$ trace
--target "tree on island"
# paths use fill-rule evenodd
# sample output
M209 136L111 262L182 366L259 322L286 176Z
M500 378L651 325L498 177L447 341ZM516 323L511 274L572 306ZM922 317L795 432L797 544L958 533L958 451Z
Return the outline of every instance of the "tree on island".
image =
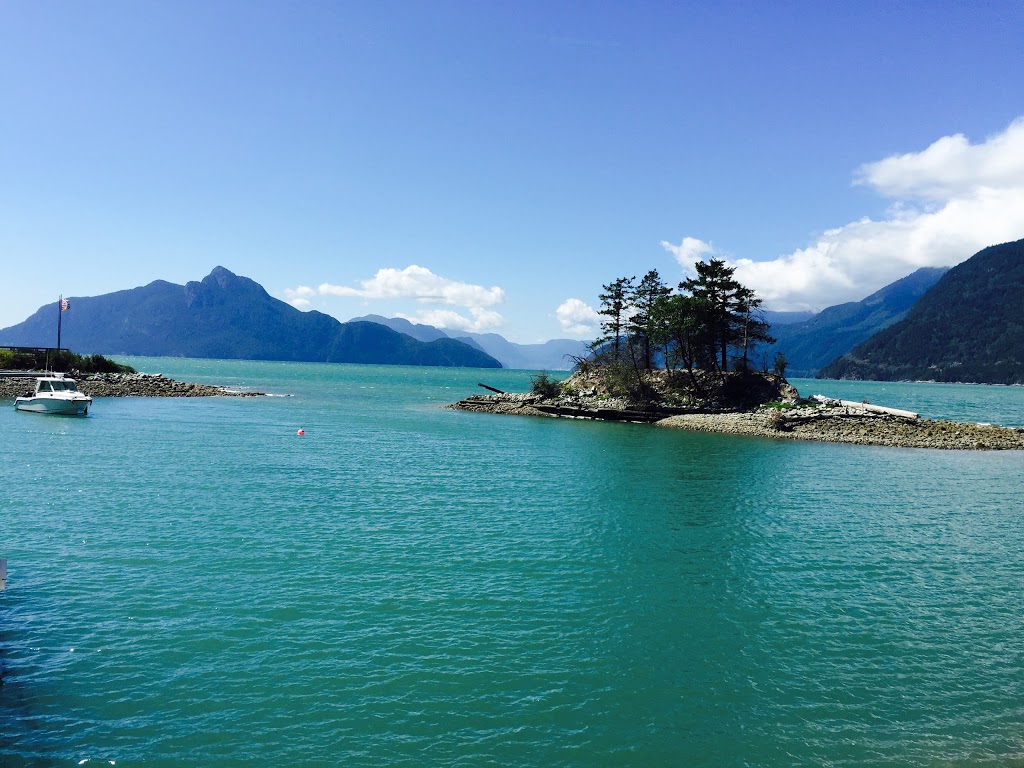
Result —
M632 367L633 381L642 383L644 371L654 371L656 359L663 360L665 371L686 370L692 383L696 384L695 369L725 374L730 368L729 350L737 351L732 367L741 372L749 371L749 349L758 342L773 343L768 324L760 318L761 298L734 278L735 269L716 259L695 264L696 275L681 282L675 291L665 285L656 270L651 270L636 285L633 278L620 278L603 287L599 313L609 319L601 323L602 335L592 346L596 361L610 363L613 368Z
M636 341L636 346L631 346L631 350L640 352L639 362L645 370L651 370L653 366L653 353L658 349L658 325L660 317L659 307L671 294L671 289L664 284L657 270L651 270L641 280L631 293L629 298L632 310L625 325L627 337Z
M621 341L631 309L631 301L635 289L633 283L636 277L621 277L602 287L605 292L599 295L601 306L597 313L605 316L608 320L603 320L600 325L603 335L592 343L592 348L596 350L601 347L610 344L612 359L617 362L621 359Z
M688 295L704 302L705 312L703 323L709 342L715 347L718 369L724 372L728 370L728 348L733 347L742 349L741 367L744 371L748 366L748 351L752 342L774 343L768 332L770 326L758 317L757 313L762 302L751 289L745 287L734 278L735 268L727 266L723 260L712 259L707 262L698 262L694 265L698 276L683 281L678 287Z

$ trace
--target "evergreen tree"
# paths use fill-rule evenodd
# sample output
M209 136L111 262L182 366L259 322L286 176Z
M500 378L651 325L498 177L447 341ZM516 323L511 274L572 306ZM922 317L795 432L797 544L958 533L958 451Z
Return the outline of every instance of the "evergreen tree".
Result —
M709 313L706 301L681 293L674 293L660 300L655 311L655 341L665 349L666 370L670 370L680 367L692 372L694 368L701 368L714 359L714 350L706 330L707 318Z
M723 260L712 259L707 262L698 262L695 266L698 276L686 280L680 284L680 290L705 303L705 327L709 343L714 350L714 366L723 371L728 371L728 352L730 345L743 348L742 364L745 370L747 363L747 353L750 343L758 341L773 341L768 334L769 325L758 318L756 312L761 303L752 290L741 285L734 277L734 268L727 266Z
M632 292L631 299L632 313L627 322L627 334L631 343L635 343L639 349L641 362L645 370L651 370L653 366L652 351L658 346L661 336L658 332L659 306L671 293L671 289L664 284L657 270L650 270L640 281Z
M756 296L751 289L742 287L735 293L731 329L732 337L730 343L742 348L742 370L746 371L748 367L748 349L757 342L774 343L775 339L769 335L770 325L760 318L759 310L762 300Z
M621 360L621 341L631 309L631 300L634 290L635 276L629 278L621 277L609 284L603 286L604 293L599 295L601 306L597 313L604 315L608 319L602 321L600 325L603 335L593 342L591 346L596 352L605 345L610 343L613 360L617 361Z

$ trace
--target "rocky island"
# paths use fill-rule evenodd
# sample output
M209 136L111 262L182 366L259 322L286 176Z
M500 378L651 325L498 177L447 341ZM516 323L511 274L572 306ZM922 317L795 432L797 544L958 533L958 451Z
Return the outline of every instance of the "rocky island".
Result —
M635 393L618 393L607 369L598 368L577 372L561 383L534 380L534 392L473 395L448 407L458 410L499 414L637 422L684 430L786 439L899 447L968 450L1024 450L1024 429L926 419L917 414L876 406L824 398L804 399L782 376L762 373L711 373L698 371L670 375L663 371L650 371L644 377L644 385Z
M533 378L532 393L510 394L488 387L494 394L472 396L448 407L464 411L647 423L669 428L776 438L901 447L980 450L1024 449L1024 429L923 419L916 413L873 405L816 397L805 400L784 378L788 362L783 352L777 352L770 367L765 353L758 372L756 345L776 342L759 313L761 299L735 279L734 268L717 259L694 263L695 274L674 288L665 285L656 269L649 271L638 283L635 277L621 277L603 286L600 310L602 335L590 345L592 356L575 359L576 371L564 382L551 381L544 372Z

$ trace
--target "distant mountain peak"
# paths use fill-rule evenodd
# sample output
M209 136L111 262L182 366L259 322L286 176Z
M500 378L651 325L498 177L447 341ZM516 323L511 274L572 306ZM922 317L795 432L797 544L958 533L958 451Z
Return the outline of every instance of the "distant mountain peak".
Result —
M145 286L94 297L75 297L74 323L65 319L64 341L68 347L83 353L272 360L500 368L498 360L472 346L444 337L426 344L376 324L344 323L319 312L303 312L269 295L259 283L217 265L202 281L191 281L183 286L157 280ZM53 336L53 312L46 306L19 325L0 330L0 343L22 346L45 346Z
M222 266L216 266L207 277L203 279L202 283L215 283L222 288L225 288L239 280L239 276Z

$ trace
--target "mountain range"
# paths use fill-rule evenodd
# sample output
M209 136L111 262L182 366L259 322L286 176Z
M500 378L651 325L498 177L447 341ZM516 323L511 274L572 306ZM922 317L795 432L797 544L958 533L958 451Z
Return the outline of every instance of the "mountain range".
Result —
M950 270L916 302L904 318L881 331L822 369L822 376L835 378L1024 384L1024 239L986 248Z
M71 297L72 309L63 315L63 346L85 354L99 354L210 358L564 370L590 351L587 342L559 338L542 344L515 344L496 334L453 332L399 318L366 315L344 323L317 311L303 312L269 295L258 283L217 266L206 278L182 286L159 280L140 287L94 297ZM924 267L861 300L830 307L808 318L806 313L765 313L778 344L759 349L753 359L768 359L777 351L786 355L789 375L873 379L1024 383L1024 239L984 249L953 269ZM19 324L0 330L0 345L42 347L55 343L57 304L48 304Z
M391 364L499 368L501 363L478 348L448 337L423 342L374 322L342 322L317 311L303 312L268 294L258 283L217 266L205 279L182 286L159 280L140 287L94 297L71 297L69 311L63 314L62 346L87 354L98 354L351 363ZM22 323L0 330L0 345L50 347L56 340L57 305L52 303L41 308Z

